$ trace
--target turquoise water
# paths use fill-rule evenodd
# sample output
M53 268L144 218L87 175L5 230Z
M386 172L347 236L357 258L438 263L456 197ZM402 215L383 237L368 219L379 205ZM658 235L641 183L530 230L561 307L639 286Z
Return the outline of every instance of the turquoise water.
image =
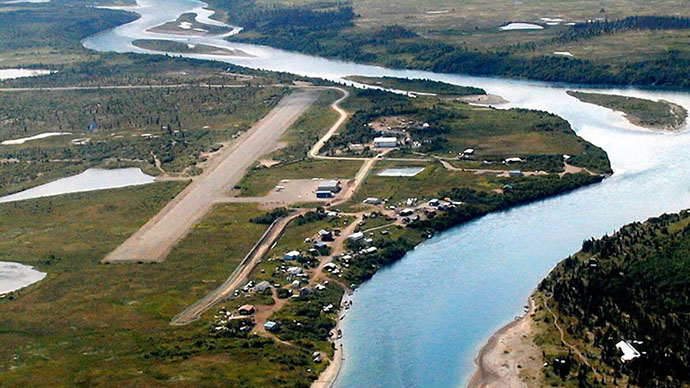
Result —
M441 234L419 246L398 263L382 270L356 292L353 299L354 305L343 322L345 361L336 386L340 388L457 387L467 382L473 370L472 361L478 349L494 331L520 313L531 291L556 263L579 248L583 239L608 233L629 222L690 207L690 162L688 133L674 134L654 133L631 125L618 113L579 101L567 95L564 85L388 69L297 54L262 46L230 43L218 38L200 37L185 38L147 33L142 31L205 5L195 0L147 0L143 8L134 10L144 15L140 20L84 40L85 47L103 51L153 53L130 45L132 40L143 38L166 39L190 43L202 43L243 50L257 57L251 58L189 54L194 58L219 60L252 68L286 72L338 81L347 75L417 77L482 88L511 102L500 108L521 107L548 111L566 118L580 136L604 148L609 154L615 174L602 183L564 195L488 216ZM690 94L630 89L607 89L598 91L653 99L663 98L690 108Z

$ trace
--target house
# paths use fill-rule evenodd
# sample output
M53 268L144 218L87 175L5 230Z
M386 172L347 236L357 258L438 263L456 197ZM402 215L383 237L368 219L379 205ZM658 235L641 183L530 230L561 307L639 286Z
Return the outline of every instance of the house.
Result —
M440 202L438 199L431 199L428 203L429 207L430 206L436 207L439 206Z
M472 148L468 148L463 151L463 153L464 155L469 156L474 154L475 150Z
M615 345L617 349L623 352L623 354L621 357L621 361L625 363L631 362L633 360L640 357L640 354L628 341L622 340Z
M379 198L371 197L364 200L363 203L373 205L377 205L381 204L382 201Z
M326 242L334 240L332 232L324 229L323 229L319 231L319 236L321 239L321 240Z
M401 210L399 214L400 214L400 216L406 217L411 215L414 214L414 209L408 208Z
M316 191L316 197L319 198L332 198L335 196L334 192L330 191Z
M508 172L509 176L509 177L516 178L522 177L524 174L519 170L511 170Z
M290 267L285 271L289 274L292 275L296 275L302 273L302 271L303 271L301 267L296 267L296 266L294 267Z
M374 139L374 147L377 148L393 148L397 147L398 143L396 137L378 137Z
M376 252L377 251L377 247L370 247L363 250L364 255L365 254L371 254Z
M300 255L300 252L296 251L291 251L289 252L284 254L283 258L286 260L290 261L291 260L295 260L299 259Z
M247 304L238 308L239 314L242 315L250 315L254 313L255 311L255 307L252 305Z
M510 157L512 158L508 158L504 159L504 164L521 163L524 161L521 158L517 157Z
M269 282L267 281L262 281L256 285L254 289L258 292L262 292L270 288L271 287Z
M352 241L358 241L363 239L364 238L364 234L361 232L357 232L348 236L348 239Z
M272 332L276 332L280 330L280 327L278 323L273 321L267 321L264 325L264 329L267 331Z
M328 180L326 181L321 181L318 186L317 190L317 194L320 191L328 191L333 193L337 193L341 190L341 186L339 181L335 180Z

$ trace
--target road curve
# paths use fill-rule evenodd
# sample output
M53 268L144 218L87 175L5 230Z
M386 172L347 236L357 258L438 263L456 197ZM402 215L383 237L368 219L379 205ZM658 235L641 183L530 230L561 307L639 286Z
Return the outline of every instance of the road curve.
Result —
M199 221L211 208L216 199L221 198L241 179L247 169L261 156L278 148L280 136L293 124L302 113L317 100L320 91L313 89L295 91L282 99L274 109L229 147L220 153L202 175L194 179L192 183L128 239L103 259L103 263L144 262L162 262L175 245L184 237L193 225Z

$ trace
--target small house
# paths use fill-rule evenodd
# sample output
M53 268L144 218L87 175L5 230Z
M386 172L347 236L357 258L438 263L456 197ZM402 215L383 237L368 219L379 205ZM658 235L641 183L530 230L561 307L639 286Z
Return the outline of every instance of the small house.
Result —
M247 304L238 308L238 311L240 315L250 315L254 313L255 311L255 307L252 305Z
M255 286L255 291L260 292L262 292L270 288L271 287L270 282L266 281L262 281Z
M299 290L300 296L304 296L309 295L313 293L313 290L311 286L305 286Z
M278 323L273 321L267 321L264 325L264 329L269 332L276 332L280 330L280 327Z
M504 159L504 163L506 164L521 163L524 161L521 158L517 157L510 157L512 158L508 158Z
M524 174L519 170L510 170L508 173L510 178L518 178L523 176Z
M300 255L300 252L296 251L291 251L284 254L283 258L288 261L295 260L299 259Z
M406 217L411 215L414 214L414 209L408 208L401 210L399 214L400 214L400 216Z

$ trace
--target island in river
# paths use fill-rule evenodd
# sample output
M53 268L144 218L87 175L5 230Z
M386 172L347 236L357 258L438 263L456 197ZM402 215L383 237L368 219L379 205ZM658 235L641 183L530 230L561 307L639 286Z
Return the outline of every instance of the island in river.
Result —
M575 91L567 91L568 94L584 102L591 103L624 113L626 118L633 124L650 129L657 130L676 131L685 128L687 124L687 118L688 112L684 107L664 100L655 101L646 99L609 94L595 93Z

